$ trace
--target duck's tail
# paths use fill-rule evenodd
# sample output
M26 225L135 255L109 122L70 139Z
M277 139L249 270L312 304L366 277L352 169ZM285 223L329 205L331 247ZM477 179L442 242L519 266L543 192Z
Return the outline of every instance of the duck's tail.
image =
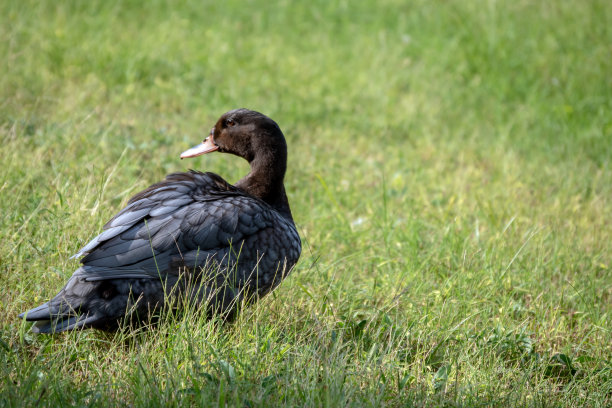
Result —
M43 333L50 334L73 330L86 327L99 320L99 316L80 313L73 310L65 310L60 303L54 299L46 303L30 310L19 315L19 318L36 322L32 327L32 331L36 333Z
M89 327L96 327L102 325L117 314L109 313L107 302L102 298L106 292L109 297L114 297L112 282L88 282L78 269L63 289L50 301L19 315L19 318L35 322L31 330L36 333L56 333Z

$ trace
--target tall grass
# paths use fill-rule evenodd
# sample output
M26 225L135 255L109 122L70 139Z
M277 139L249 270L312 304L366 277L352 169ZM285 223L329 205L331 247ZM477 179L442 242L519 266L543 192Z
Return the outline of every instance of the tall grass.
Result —
M603 406L611 404L612 194L612 8L607 1L364 1L252 2L10 1L0 2L0 282L0 405L261 406L438 406L442 405ZM135 193L171 172L191 167L214 172L233 182L247 172L247 163L220 153L184 163L177 154L201 139L220 114L237 106L259 110L277 120L288 140L290 157L286 186L304 247L299 266L273 294L243 312L235 324L221 324L191 310L180 316L167 316L154 331L123 330L113 335L88 330L55 336L34 336L15 315L53 296L79 264L69 259Z

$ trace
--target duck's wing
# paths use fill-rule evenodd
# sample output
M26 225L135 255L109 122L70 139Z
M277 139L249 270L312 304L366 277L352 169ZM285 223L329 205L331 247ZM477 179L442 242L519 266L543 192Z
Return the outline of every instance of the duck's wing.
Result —
M192 171L186 173L175 173L168 176L165 180L150 187L133 197L125 208L104 226L104 231L73 256L80 257L87 280L100 280L122 278L156 278L178 272L181 266L193 267L203 265L211 259L218 261L227 258L232 250L232 245L261 230L273 228L280 216L264 202L253 197L232 186L215 174Z

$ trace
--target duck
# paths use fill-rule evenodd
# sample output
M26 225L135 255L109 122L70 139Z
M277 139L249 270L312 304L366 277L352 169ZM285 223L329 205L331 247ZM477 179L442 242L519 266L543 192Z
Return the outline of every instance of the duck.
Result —
M89 328L111 331L117 330L125 321L144 327L167 309L178 310L193 305L201 306L209 316L219 315L226 320L232 320L243 305L252 303L274 290L293 269L301 255L301 242L292 215L284 185L284 179L287 167L287 142L278 124L264 114L243 108L229 111L221 116L202 143L182 153L180 159L191 158L214 152L227 153L247 159L251 171L233 185L214 173L191 170L171 174L132 197L124 208L105 224L101 232L71 258L79 258L81 263L58 294L46 303L21 314L19 318L35 322L31 330L36 333L54 333Z

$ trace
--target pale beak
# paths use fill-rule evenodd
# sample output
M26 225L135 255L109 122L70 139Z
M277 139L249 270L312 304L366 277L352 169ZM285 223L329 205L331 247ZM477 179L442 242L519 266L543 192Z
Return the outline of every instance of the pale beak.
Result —
M215 144L212 133L202 143L187 150L180 155L180 159L196 157L208 153L218 150L219 147Z

